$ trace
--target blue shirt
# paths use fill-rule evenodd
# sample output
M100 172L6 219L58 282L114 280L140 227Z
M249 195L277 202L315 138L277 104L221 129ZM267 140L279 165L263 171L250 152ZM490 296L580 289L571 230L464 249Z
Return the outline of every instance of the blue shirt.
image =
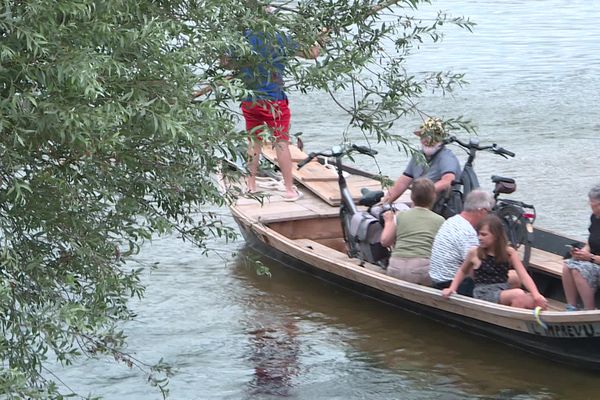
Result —
M258 55L263 64L252 67L241 67L243 78L247 88L254 91L255 95L246 99L248 101L257 100L285 100L287 97L283 89L284 84L283 79L283 75L285 67L284 63L289 53L296 51L297 45L286 35L281 33L277 33L272 37L266 37L264 33L256 33L247 29L245 36L252 48Z

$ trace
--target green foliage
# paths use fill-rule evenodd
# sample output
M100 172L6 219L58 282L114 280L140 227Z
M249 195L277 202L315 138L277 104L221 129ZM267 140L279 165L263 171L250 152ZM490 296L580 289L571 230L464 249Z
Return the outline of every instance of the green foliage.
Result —
M0 6L0 271L0 352L3 364L0 374L0 398L62 398L46 363L55 359L66 365L81 355L109 354L127 366L142 368L165 396L169 368L163 363L148 367L120 351L125 339L117 324L133 317L127 305L131 296L144 296L138 270L132 269L126 262L147 239L175 231L207 251L207 239L219 235L233 240L235 231L223 224L219 215L206 211L210 206L227 204L237 194L232 189L223 196L214 177L217 173L234 174L222 168L224 159L236 159L246 136L236 128L239 120L237 101L250 93L246 87L219 64L220 57L231 52L248 55L250 63L262 62L248 47L243 37L244 28L289 32L304 51L318 41L323 45L322 57L313 63L293 58L287 61L288 89L325 91L335 98L337 91L352 89L355 95L352 105L338 103L349 112L348 123L378 141L404 141L390 132L396 119L419 111L415 99L427 90L450 91L463 83L461 74L433 73L419 78L406 72L404 62L423 40L441 40L440 25L451 23L471 30L472 22L440 13L434 21L421 21L409 15L420 1L351 1L309 0L277 7L273 14L242 0L170 1L96 0L3 1ZM190 95L200 82L213 85L213 93L190 103ZM385 22L378 11L385 10Z
M318 0L300 1L295 6L272 4L275 13L254 13L243 5L248 1L241 0L230 14L220 8L219 16L222 29L219 33L223 39L220 46L215 46L219 39L208 40L206 47L201 44L203 54L210 54L201 70L201 80L219 85L224 82L224 77L231 76L230 71L221 69L216 61L221 54L232 50L246 55L250 50L243 39L243 31L249 28L256 30L277 30L291 33L304 51L316 42L323 45L320 58L313 63L293 57L287 64L287 88L304 92L319 90L328 93L348 115L348 128L363 132L366 139L395 143L401 148L407 146L406 138L393 134L394 123L404 117L419 114L424 122L431 114L419 108L418 97L431 93L447 94L465 84L463 73L431 71L418 75L406 69L406 61L425 41L436 42L443 40L443 34L439 29L445 25L452 25L471 30L474 24L471 20L441 12L428 21L415 16L417 6L428 1L386 0L364 0L344 1ZM209 99L224 102L245 95L241 80L220 87L217 96ZM459 118L450 120L449 125L471 130L469 121ZM337 94L352 91L352 103L342 101ZM254 55L254 62L261 62L259 55ZM198 42L203 42L199 35Z

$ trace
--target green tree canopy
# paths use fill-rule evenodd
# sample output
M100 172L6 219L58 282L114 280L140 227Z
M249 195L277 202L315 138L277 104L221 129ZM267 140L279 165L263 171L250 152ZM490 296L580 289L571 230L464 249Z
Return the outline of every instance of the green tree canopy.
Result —
M182 1L94 0L3 1L0 7L0 244L0 352L3 362L0 374L0 396L33 398L61 397L46 363L56 360L67 364L80 355L109 354L131 366L138 362L119 352L125 340L116 323L132 318L127 299L144 295L138 272L126 262L147 239L174 231L205 249L207 237L235 235L207 206L227 204L236 193L222 195L214 178L225 159L235 159L246 135L239 131L237 101L249 92L238 77L218 64L221 56L234 52L245 56L251 66L261 61L243 39L244 29L290 32L303 50L320 41L323 55L315 62L287 59L287 90L320 90L335 98L339 91L353 89L353 104L340 104L348 113L348 124L376 141L404 141L391 132L396 119L419 111L415 100L427 90L447 91L462 83L462 75L441 72L417 76L407 73L404 62L422 41L441 39L440 26L449 23L470 29L473 23L441 13L431 20L420 20L410 15L421 1L350 0L346 1L310 0L274 5L274 12L265 12L261 1L229 0ZM203 85L211 85L213 91L191 102L191 93ZM154 383L162 387L161 375L150 375ZM461 125L461 119L445 121L451 126Z

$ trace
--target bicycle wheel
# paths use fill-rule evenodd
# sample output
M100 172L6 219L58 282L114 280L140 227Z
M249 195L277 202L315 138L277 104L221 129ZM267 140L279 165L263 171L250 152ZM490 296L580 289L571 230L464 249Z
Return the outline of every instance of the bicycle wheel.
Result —
M522 216L523 212L519 207L513 205L501 204L494 210L494 214L498 216L502 220L509 244L514 248L517 249L522 245L528 243L527 225L529 222Z

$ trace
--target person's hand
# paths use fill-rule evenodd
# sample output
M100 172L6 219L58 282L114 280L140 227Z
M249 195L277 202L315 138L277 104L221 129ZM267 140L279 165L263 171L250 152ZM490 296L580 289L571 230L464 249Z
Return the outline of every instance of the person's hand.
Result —
M380 201L380 204L388 204L390 203L389 198L389 192L386 192L385 194Z
M539 306L540 307L544 310L546 310L548 306L548 300L542 295L538 293L538 294L533 295L534 301L535 306Z
M581 249L574 248L572 251L572 255L575 260L583 261L587 261L590 259L591 255L588 251Z
M383 212L383 217L385 224L393 222L395 218L395 212L391 210L390 210Z
M442 296L447 299L453 294L456 293L455 291L450 288L444 288L442 291Z

